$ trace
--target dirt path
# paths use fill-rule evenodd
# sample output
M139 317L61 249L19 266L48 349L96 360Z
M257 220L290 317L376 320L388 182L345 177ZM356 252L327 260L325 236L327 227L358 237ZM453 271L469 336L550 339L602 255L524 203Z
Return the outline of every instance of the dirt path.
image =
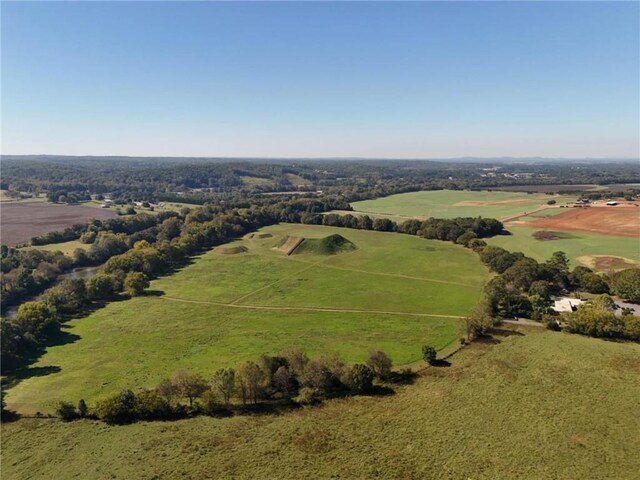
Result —
M156 297L165 300L187 303L209 305L219 306L233 308L264 310L289 311L333 312L331 313L369 313L408 316L458 319L465 318L461 316L421 313L415 313L391 311L367 310L330 308L320 307L300 307L278 306L250 305L240 305L236 303L228 303L194 300L184 299L176 297L164 296Z
M515 325L529 326L533 327L544 328L545 326L544 324L532 320L521 318L520 319L514 320L503 320L504 323Z
M522 217L528 216L535 213L552 208L558 208L560 207L544 206L537 209L530 211L521 213L516 215L512 215L508 217L501 218L500 221L504 223L516 220Z

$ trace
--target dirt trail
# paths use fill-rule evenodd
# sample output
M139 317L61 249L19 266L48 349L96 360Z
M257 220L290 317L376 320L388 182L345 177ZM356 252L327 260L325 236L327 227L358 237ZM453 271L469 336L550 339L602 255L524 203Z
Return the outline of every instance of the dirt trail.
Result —
M535 213L552 208L558 208L560 207L556 207L544 206L537 209L526 212L521 213L516 215L512 215L508 217L504 217L499 220L504 223L516 220L522 217L528 216Z
M158 298L170 301L218 306L234 308L262 310L291 311L312 311L323 312L346 313L369 313L395 315L408 316L459 319L466 318L461 316L421 313L415 313L391 311L370 310L348 309L317 307L302 307L251 305L241 305L234 303L227 303L207 301L183 299L182 298L166 296L159 296Z

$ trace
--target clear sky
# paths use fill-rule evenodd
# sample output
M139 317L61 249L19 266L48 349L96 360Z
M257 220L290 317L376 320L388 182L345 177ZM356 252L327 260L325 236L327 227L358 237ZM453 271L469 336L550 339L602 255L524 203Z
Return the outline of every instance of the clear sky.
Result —
M577 2L505 3L360 3L2 2L2 154L144 155L175 156L389 157L420 158L471 156L640 157L640 3Z

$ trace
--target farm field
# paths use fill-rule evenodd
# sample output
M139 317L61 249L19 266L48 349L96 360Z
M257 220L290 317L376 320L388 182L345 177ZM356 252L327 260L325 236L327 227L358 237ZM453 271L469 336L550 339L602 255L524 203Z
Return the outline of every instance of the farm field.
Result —
M3 425L2 446L3 479L134 478L383 478L423 479L428 478L529 478L632 479L640 469L640 417L634 414L640 394L640 344L610 342L579 336L520 327L495 338L495 342L475 343L452 356L450 368L427 368L414 385L395 387L397 394L385 397L357 397L329 401L321 407L306 408L285 415L223 418L202 417L172 422L141 423L115 427L92 421L64 423L56 419L26 419Z
M511 251L520 251L541 262L550 258L554 251L564 251L571 261L571 267L579 265L585 265L591 268L595 266L588 261L592 256L619 256L640 263L640 250L638 238L607 235L583 232L563 232L560 238L553 240L538 240L533 236L536 232L553 230L547 229L538 229L523 225L507 225L508 230L513 235L499 236L486 239L488 244L498 246Z
M508 218L538 209L547 207L546 202L553 199L559 204L575 201L576 196L536 194L530 194L514 192L484 191L464 191L441 190L437 191L419 191L352 203L352 207L356 212L378 214L393 215L423 219L430 217L440 218L473 217L478 216L501 219Z
M567 209L562 213L549 218L543 218L534 221L531 226L537 228L559 229L565 231L580 231L607 234L614 236L622 236L640 238L640 209L632 204L623 204L614 207L604 206L595 206L587 208L577 208Z
M468 313L480 297L483 285L489 275L472 251L448 243L425 240L414 236L315 226L282 224L262 229L251 239L244 239L219 247L201 256L175 274L152 282L150 295L110 304L84 318L70 321L62 343L52 347L23 375L27 377L7 392L6 400L11 407L25 413L50 412L57 401L82 397L90 402L126 387L152 386L181 367L209 375L221 366L230 366L262 354L274 354L287 348L302 348L313 356L339 354L349 362L364 361L372 347L386 351L398 366L419 361L421 344L431 343L441 350L457 342L460 318ZM341 234L355 245L355 250L334 255L321 255L312 251L288 256L271 248L286 236L320 239L333 234Z
M21 201L19 202L2 202L0 209L0 222L2 226L1 243L11 246L29 241L32 237L56 230L60 230L77 223L85 223L90 217L102 220L115 217L117 213L104 209L94 209L79 205L67 205L51 204L40 201Z

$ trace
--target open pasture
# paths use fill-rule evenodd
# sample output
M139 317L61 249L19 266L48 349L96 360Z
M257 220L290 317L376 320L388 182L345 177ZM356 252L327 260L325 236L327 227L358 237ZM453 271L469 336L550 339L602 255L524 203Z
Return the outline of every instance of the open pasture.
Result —
M6 399L10 406L22 412L50 411L58 400L83 398L90 402L126 387L151 387L180 367L208 375L221 366L230 366L262 354L274 354L288 348L302 348L312 356L339 354L349 362L364 362L370 349L378 348L387 352L398 366L419 361L421 345L429 342L441 350L457 343L460 318L470 311L479 298L488 274L473 252L449 243L426 240L407 235L313 226L283 224L265 228L251 238L241 239L203 254L175 274L152 281L150 295L113 303L83 318L71 321L65 329L65 343L52 347L24 374L26 378L8 391ZM310 239L321 239L339 233L355 245L356 249L332 255L317 254L317 248L288 256L271 248L282 238L292 236ZM220 249L237 249L237 254L216 253Z
M110 210L89 208L81 205L73 205L51 204L39 201L22 201L18 202L3 202L0 207L1 243L11 246L21 243L28 242L31 238L51 231L60 230L78 223L84 223L91 218L103 220L115 217L116 213Z
M471 217L483 216L482 217L502 219L509 218L547 207L546 202L553 199L559 204L573 201L577 198L573 196L548 195L539 193L531 194L515 192L485 191L466 191L438 190L436 191L423 191L394 195L377 199L355 202L351 205L355 211L365 213L393 215L423 219L431 217L440 218Z
M536 234L541 231L550 231L545 228L539 230L531 227L526 224L506 226L511 235L498 236L486 239L488 244L499 246L511 251L519 251L541 262L550 258L554 251L564 251L571 261L571 267L583 265L603 271L610 269L602 263L597 264L588 259L594 256L618 256L627 259L632 263L640 263L640 252L639 243L637 238L576 231L568 232L560 231L557 239L537 239Z
M172 422L143 422L127 426L110 427L97 421L62 422L56 419L27 419L3 426L2 447L3 479L90 478L94 479L163 478L382 478L424 479L429 478L529 478L632 479L640 469L640 417L634 414L640 394L640 346L522 327L517 331L495 337L494 342L473 344L452 357L450 368L428 368L413 386L394 386L397 394L384 397L356 397L330 401L320 408L305 408L285 415L219 418L202 417ZM138 368L131 358L128 366Z

